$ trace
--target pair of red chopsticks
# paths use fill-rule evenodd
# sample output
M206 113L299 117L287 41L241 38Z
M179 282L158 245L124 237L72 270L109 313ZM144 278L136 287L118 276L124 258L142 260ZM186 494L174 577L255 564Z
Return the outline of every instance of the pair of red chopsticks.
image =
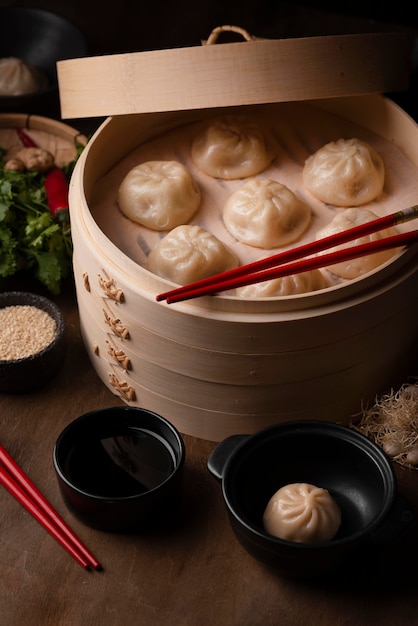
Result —
M408 208L383 217L378 218L338 233L236 268L157 295L156 300L160 301L164 300L169 304L207 295L214 295L220 292L268 280L319 268L367 255L387 249L408 246L418 241L418 230L395 235L314 257L309 256L357 238L413 219L418 218L418 204Z
M81 566L87 569L93 568L97 570L102 569L100 564L47 500L12 458L0 443L0 482L27 510L69 553Z

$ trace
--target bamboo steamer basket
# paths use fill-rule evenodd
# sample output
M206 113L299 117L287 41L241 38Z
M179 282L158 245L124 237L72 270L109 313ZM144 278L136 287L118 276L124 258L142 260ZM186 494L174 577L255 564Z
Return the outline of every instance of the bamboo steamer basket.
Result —
M223 294L170 305L156 301L156 295L174 286L150 272L118 243L117 227L104 228L100 211L95 206L98 190L138 147L219 113L238 111L291 115L298 107L360 127L401 151L413 173L418 165L418 130L411 118L391 101L375 92L390 90L399 78L399 71L376 70L367 87L353 78L351 39L344 38L350 56L344 66L352 72L337 98L329 81L289 85L287 79L295 70L282 75L276 64L261 62L264 53L283 60L283 42L251 40L245 42L205 47L128 55L60 62L58 70L63 115L69 117L110 115L95 133L79 160L70 185L70 207L74 249L74 271L82 334L91 362L106 386L128 404L149 408L173 422L182 433L214 441L236 433L251 433L277 422L299 419L321 419L344 423L379 393L401 383L415 365L418 342L418 256L415 248L408 249L364 276L303 295L251 300ZM235 81L223 76L224 68L230 66L238 51L255 64L259 90L255 94L248 88L253 76L239 73ZM323 76L324 50L341 43L338 37L314 43L308 48L318 52L317 77ZM306 42L296 40L295 62L302 67L307 61ZM395 198L398 202L417 203L418 191L413 187ZM166 82L164 90L154 74L157 67L167 81L174 64L177 82ZM125 85L129 74L132 85L115 97L115 84ZM207 64L214 74L204 83L201 64ZM188 73L179 75L178 62L184 70L184 60L189 62ZM355 47L364 45L364 39L354 38ZM276 88L277 80L287 86L285 91ZM215 95L211 85L221 83ZM190 99L184 97L186 80ZM334 66L334 76L342 76ZM163 58L171 61L169 70Z
M22 113L2 113L0 116L0 145L2 149L7 150L19 149L22 145L15 129L20 128L28 131L36 143L41 147L51 152L54 156L56 165L62 167L75 159L77 155L77 143L85 145L87 141L86 137L76 129L60 121L39 115L33 115Z

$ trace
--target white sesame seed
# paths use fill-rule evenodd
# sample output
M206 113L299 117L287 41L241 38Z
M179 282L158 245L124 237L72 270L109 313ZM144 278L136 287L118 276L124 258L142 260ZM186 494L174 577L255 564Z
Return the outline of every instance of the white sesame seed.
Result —
M35 354L41 351L49 345L54 339L56 335L57 327L55 320L45 311L35 306L27 305L14 305L4 307L0 309L0 360L12 360L24 358Z

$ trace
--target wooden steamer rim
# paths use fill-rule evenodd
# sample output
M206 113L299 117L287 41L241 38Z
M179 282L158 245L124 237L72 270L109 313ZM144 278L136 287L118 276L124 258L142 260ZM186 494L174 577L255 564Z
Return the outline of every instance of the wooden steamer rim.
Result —
M210 108L329 98L344 96L403 91L408 88L412 48L410 37L403 32L391 32L311 37L271 40L246 36L247 41L212 45L220 31L230 30L246 32L232 25L217 28L202 46L100 56L58 61L57 66L62 118L77 118Z
M196 318L233 321L245 315L246 322L259 324L278 320L278 314L282 320L317 316L352 305L354 301L373 298L378 293L387 291L397 281L404 280L409 273L417 270L418 254L414 246L404 250L373 270L356 278L312 292L296 295L267 298L244 299L226 292L215 297L208 296L168 306L162 302L156 303L155 295L176 286L172 283L150 272L128 256L103 232L90 211L92 192L100 178L104 177L120 159L136 145L139 139L146 141L158 133L193 120L195 116L210 115L211 110L115 116L107 118L92 137L77 163L70 188L70 208L74 216L74 229L79 230L82 237L88 237L92 249L98 248L112 269L112 276L126 286L132 281L140 290L144 302L156 307L157 315L175 316L175 311ZM344 117L355 123L366 122L369 128L389 142L399 146L400 138L404 154L418 167L417 128L415 122L399 107L390 100L379 95L365 95L318 100L311 103L315 108Z

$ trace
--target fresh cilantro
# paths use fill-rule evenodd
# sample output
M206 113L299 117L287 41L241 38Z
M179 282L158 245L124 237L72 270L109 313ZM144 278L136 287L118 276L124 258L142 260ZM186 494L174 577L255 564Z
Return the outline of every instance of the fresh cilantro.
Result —
M48 206L44 185L44 175L36 172L25 172L21 173L5 170L4 151L0 150L0 279L4 279L22 271L29 272L53 294L58 294L61 289L62 281L70 274L72 265L72 248L71 231L69 222L54 220ZM63 168L69 181L75 161ZM77 152L77 159L81 152L82 146Z

